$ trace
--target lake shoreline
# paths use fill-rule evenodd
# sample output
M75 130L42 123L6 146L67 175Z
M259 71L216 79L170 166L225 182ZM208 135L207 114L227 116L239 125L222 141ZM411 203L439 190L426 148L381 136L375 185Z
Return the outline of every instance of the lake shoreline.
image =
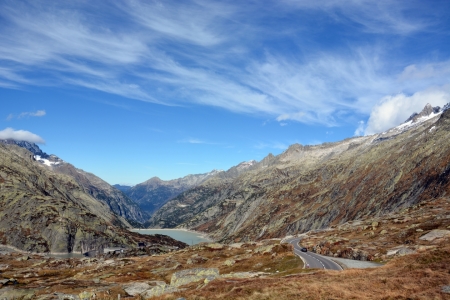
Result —
M146 229L138 228L134 228L130 230L141 234L144 234L140 232L143 231L147 230L160 231L168 231L181 232L185 232L193 234L201 238L202 239L207 240L204 242L209 242L211 243L216 241L206 234L206 233L188 229L184 228L144 228ZM164 233L156 233L159 234L163 234L164 236Z

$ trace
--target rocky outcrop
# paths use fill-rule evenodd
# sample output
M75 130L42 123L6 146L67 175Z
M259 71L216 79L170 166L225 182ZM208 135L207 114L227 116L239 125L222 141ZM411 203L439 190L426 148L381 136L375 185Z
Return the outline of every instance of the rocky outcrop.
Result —
M192 189L185 192L170 201L154 214L150 221L152 227L183 227L206 232L214 238L226 242L238 242L271 238L300 233L313 229L318 229L369 216L378 216L417 204L424 200L436 198L450 193L450 150L448 136L450 125L450 109L438 115L409 127L371 136L357 137L338 142L312 146L294 145L279 155L254 164L235 178L224 180L217 176Z
M428 103L420 113L414 113L404 122L407 122L412 121L413 123L418 121L420 118L430 116L428 115L439 113L441 110L442 109L438 106L434 107L430 104Z
M23 141L5 140L0 140L1 144L16 145L31 152L33 159L41 163L42 167L46 168L55 172L71 176L75 181L83 187L84 191L92 196L99 201L105 204L116 214L124 218L133 223L134 226L138 226L147 221L149 216L135 203L122 192L113 187L103 180L93 174L77 168L61 159L55 155L49 155L41 150L36 144Z
M108 206L86 193L86 189L71 176L61 174L43 166L33 159L33 155L26 149L13 145L0 144L0 244L9 245L25 251L38 252L59 252L66 253L99 250L106 246L113 245L135 246L138 241L150 241L151 238L127 231L130 225L125 219L114 214Z
M189 269L177 272L172 275L170 285L175 287L179 287L183 285L189 284L189 283L207 279L210 281L220 276L218 268L197 268L193 269Z

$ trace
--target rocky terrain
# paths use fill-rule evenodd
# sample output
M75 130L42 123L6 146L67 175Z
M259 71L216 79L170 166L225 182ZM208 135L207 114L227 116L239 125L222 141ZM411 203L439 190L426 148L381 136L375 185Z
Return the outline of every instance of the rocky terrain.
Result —
M447 195L450 191L449 175L450 169L450 147L448 138L450 127L450 110L438 111L428 105L422 112L403 124L386 132L370 136L350 138L340 142L311 146L293 145L283 153L277 156L270 155L260 162L252 164L246 171L233 178L222 179L216 176L172 199L153 215L149 223L154 227L181 227L202 231L223 242L242 242L291 235L370 217L377 217L404 209L420 203Z
M99 201L105 204L116 214L123 217L135 227L139 227L148 220L149 216L135 203L122 192L108 184L108 183L93 174L77 168L61 159L55 155L49 155L41 150L36 144L22 141L6 140L2 140L0 143L19 146L28 150L33 154L34 159L41 163L42 166L57 173L71 176L75 181L83 187L84 191L92 196Z
M114 185L120 189L140 206L140 208L150 215L152 215L165 204L170 200L187 190L192 189L211 179L222 181L229 181L236 178L242 173L252 169L256 163L256 161L250 161L248 162L243 162L225 172L220 170L214 170L208 173L200 174L194 174L188 175L182 178L166 181L162 180L158 177L154 177L142 183L136 185L132 187L119 185Z
M96 199L72 176L56 172L36 161L33 153L17 145L0 143L0 244L11 246L23 251L36 252L44 252L79 253L102 249L106 246L135 246L140 241L147 241L152 243L152 237L131 233L126 229L132 226L122 217L117 215L104 203ZM179 242L170 239L174 244Z
M59 259L41 255L22 254L0 250L0 299L116 299L120 298L133 299L316 299L450 299L450 236L441 236L428 241L429 248L424 246L423 250L387 256L382 267L363 269L346 268L342 272L304 268L302 261L292 253L292 245L281 244L279 239L233 244L204 243L180 250L172 246L146 247L94 258L77 258ZM358 248L364 243L377 242L383 245L383 234L365 234L359 240ZM423 209L448 209L441 200L434 203L429 203ZM401 214L403 219L416 216L421 208L415 208ZM320 235L333 232L336 228L331 228L327 231L312 234L308 243ZM419 236L426 236L434 230L424 230ZM385 219L390 220L393 215ZM384 219L379 222L385 224Z
M118 299L119 293L123 298L131 296L147 298L158 295L184 291L186 286L201 287L214 280L238 280L244 278L277 277L304 272L302 262L299 258L292 254L292 245L280 245L278 241L266 241L262 243L237 244L229 246L218 244L203 244L176 251L169 247L166 254L151 249L143 248L125 252L117 255L111 255L94 258L81 258L59 259L38 255L27 255L15 253L0 253L0 298L9 298L68 299L92 298L107 299Z
M349 221L343 224L333 226L324 230L309 232L303 236L302 245L306 247L313 252L328 256L362 260L385 262L393 257L435 250L439 244L450 242L450 198L439 198L434 200L423 201L419 204L381 217L372 217L359 220Z

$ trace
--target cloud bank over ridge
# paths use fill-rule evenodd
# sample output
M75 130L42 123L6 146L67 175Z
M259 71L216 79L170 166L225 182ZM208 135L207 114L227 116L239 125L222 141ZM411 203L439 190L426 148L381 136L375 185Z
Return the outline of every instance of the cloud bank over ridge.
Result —
M31 132L24 130L15 130L12 128L7 128L1 131L0 132L0 140L7 140L24 141L32 143L41 144L45 144L45 140L43 139L39 136Z

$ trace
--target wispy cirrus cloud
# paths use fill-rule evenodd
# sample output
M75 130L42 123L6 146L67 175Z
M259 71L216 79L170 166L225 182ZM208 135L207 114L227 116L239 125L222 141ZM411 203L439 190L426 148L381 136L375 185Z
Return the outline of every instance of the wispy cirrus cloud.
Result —
M274 141L270 142L260 142L256 143L254 147L257 149L273 149L284 150L288 148L289 146L290 145L285 143Z
M445 5L436 8L417 1L402 2L385 0L375 2L366 0L345 2L334 0L311 1L299 0L268 1L261 5L255 1L237 5L231 2L194 0L181 3L173 1L145 1L133 0L89 2L28 1L20 2L7 0L0 3L0 39L5 47L0 47L0 86L4 88L16 88L29 85L67 85L96 90L137 100L165 105L203 105L219 107L238 113L262 115L280 121L293 120L304 123L334 126L368 117L374 108L387 97L401 93L412 94L449 81L450 58L444 56L434 61L417 61L404 59L402 53L396 53L397 47L401 48L401 41L392 44L392 36L406 37L434 30ZM338 45L316 40L319 35L334 29L336 24L347 29L333 32L347 41ZM324 27L312 26L318 18L326 20Z
M23 112L19 114L15 115L16 114L9 114L6 120L11 120L15 118L20 119L30 117L42 117L46 115L46 111L44 110L38 110L34 112Z
M198 144L216 145L219 145L219 143L216 143L196 138L187 138L185 139L179 140L178 143Z
M352 22L361 26L367 31L372 33L396 35L404 35L424 30L431 26L434 22L430 19L419 19L413 15L419 7L423 11L427 7L420 6L420 2L414 1L410 1L407 6L398 1L384 0L379 1L363 0L344 1L334 0L322 0L318 1L298 0L283 0L281 1L290 5L290 6L299 10L316 10L324 12L338 22Z

